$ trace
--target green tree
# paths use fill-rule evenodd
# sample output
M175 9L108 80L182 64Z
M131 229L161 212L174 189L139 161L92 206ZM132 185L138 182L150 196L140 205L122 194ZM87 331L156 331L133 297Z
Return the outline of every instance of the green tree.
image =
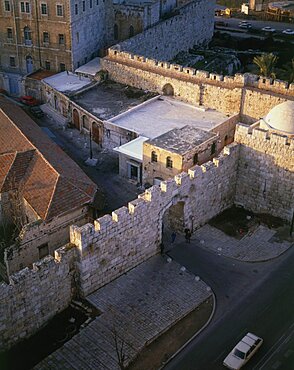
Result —
M254 57L253 62L254 63L258 66L260 70L259 72L261 76L274 78L276 77L274 71L276 65L278 60L278 57L271 53L269 54L265 54L258 56Z
M293 83L294 81L294 58L282 68L281 73L281 78L289 82L289 83Z

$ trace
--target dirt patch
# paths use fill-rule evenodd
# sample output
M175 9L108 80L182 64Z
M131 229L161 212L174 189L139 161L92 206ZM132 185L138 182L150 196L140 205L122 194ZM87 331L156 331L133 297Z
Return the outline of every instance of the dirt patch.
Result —
M209 225L210 225L222 231L226 234L239 240L243 238L249 231L252 232L261 224L266 225L268 228L277 230L277 237L283 240L287 240L287 231L290 227L286 225L285 221L277 217L267 214L255 214L241 207L233 206L220 214L209 221Z
M144 349L138 356L136 360L128 367L128 370L157 370L178 350L196 333L203 327L208 320L213 310L213 298L210 297L193 311Z

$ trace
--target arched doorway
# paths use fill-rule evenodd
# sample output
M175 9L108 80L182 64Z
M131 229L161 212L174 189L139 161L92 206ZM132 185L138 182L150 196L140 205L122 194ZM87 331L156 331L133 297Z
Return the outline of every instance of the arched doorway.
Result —
M80 130L80 123L79 114L77 110L75 108L73 111L73 122L75 127L79 130Z
M114 26L114 40L118 40L118 26L116 23Z
M174 231L178 233L183 233L185 228L184 219L184 210L185 202L181 201L180 201L175 204L170 206L165 212L162 219L164 233L168 233L170 234Z
M134 27L131 25L129 28L129 36L130 38L134 36Z
M82 127L86 129L87 130L89 130L90 129L89 124L89 120L87 116L85 115L83 115L82 118Z
M166 84L164 85L162 90L163 94L163 95L170 96L174 96L174 89L172 85L168 83L169 84Z
M31 56L27 56L26 59L26 69L28 74L32 73L33 71L33 60Z

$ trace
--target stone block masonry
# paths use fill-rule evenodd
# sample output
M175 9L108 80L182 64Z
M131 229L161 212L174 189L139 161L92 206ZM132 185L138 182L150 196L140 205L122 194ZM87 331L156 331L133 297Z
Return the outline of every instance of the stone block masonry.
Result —
M246 208L258 213L268 213L286 220L291 221L294 208L294 140L274 133L270 134L266 131L261 129L253 129L244 125L238 125L235 135L235 141L241 144L237 178L236 195L236 203L242 204Z
M11 276L9 284L0 283L0 351L7 349L17 342L33 334L43 326L53 316L67 307L73 296L72 282L73 276L73 258L75 250L66 250L66 248L60 248L55 254L55 259L52 257L47 257L39 262L33 264L32 269L26 268Z
M195 45L200 45L207 44L211 39L213 35L214 25L214 13L215 1L199 0L193 0L178 10L179 14L161 22L139 34L119 44L119 48L125 51L143 55L149 57L158 58L164 60L170 60L181 51L190 49Z
M129 203L127 207L123 207L113 212L112 216L106 215L98 219L93 224L87 224L82 227L71 226L70 241L78 248L78 260L77 265L81 294L87 295L159 252L162 235L162 220L165 212L172 206L184 201L184 224L189 225L192 214L195 219L194 227L200 226L216 215L232 205L234 201L239 146L231 143L220 156L202 166L197 166L188 173L183 173L172 179L162 182L160 187L154 186L146 191L135 200Z
M266 79L250 74L237 74L234 76L223 76L180 66L130 53L123 51L118 51L113 47L108 50L108 56L102 59L101 63L104 69L108 71L109 77L112 80L146 90L155 91L163 95L165 86L168 84L172 86L175 98L189 103L193 105L208 107L212 109L216 109L224 113L229 114L240 113L242 121L248 123L252 123L269 112L269 110L278 104L288 100L294 100L294 84L289 84L278 80Z

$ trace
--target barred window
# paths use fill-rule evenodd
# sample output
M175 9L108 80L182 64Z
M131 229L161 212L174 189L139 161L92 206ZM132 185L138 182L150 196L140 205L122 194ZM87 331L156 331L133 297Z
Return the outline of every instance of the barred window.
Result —
M158 157L156 152L154 151L152 151L151 156L151 162L158 162Z
M171 158L172 157L167 157L166 160L166 167L169 168L173 168L173 162Z
M63 16L63 6L59 4L57 4L56 7L56 12L57 16Z

